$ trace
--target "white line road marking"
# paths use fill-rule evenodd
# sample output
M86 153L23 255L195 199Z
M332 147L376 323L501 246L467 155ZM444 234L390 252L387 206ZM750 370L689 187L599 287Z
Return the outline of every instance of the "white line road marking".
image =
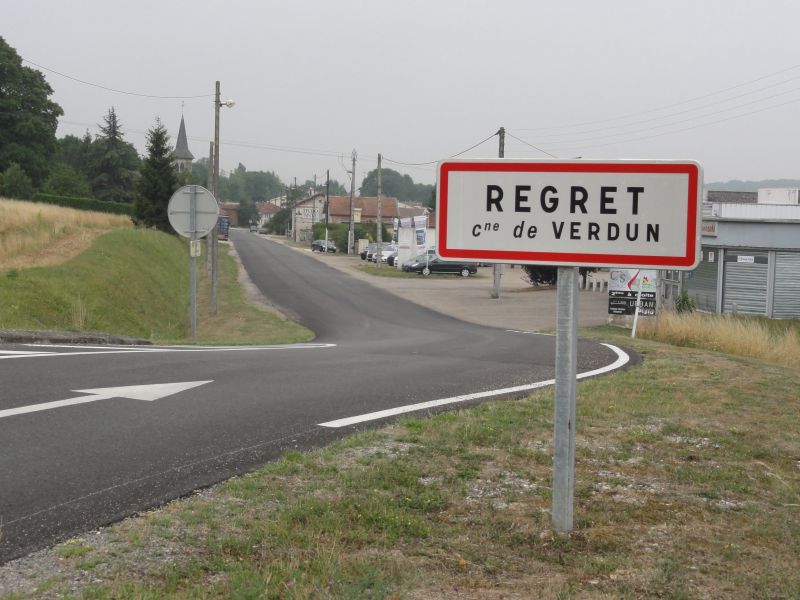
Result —
M543 381L512 387L486 391L423 402L331 421L319 424L320 426L332 428L339 428L370 421L382 419L411 412L457 403L503 395L532 390L555 384L555 379ZM611 364L594 370L578 374L576 378L581 379L610 372L620 368L629 362L630 356L622 350L612 344L601 344L615 352L617 359Z
M208 346L191 347L185 346L126 346L122 347L116 346L55 345L49 345L26 344L26 346L34 348L46 348L79 349L83 351L69 352L45 352L38 351L6 353L0 350L0 360L21 358L63 357L94 355L152 353L201 352L233 352L279 350L296 350L334 348L337 344L321 343L308 343L304 344L297 344L266 346L222 346L218 347Z
M152 401L209 383L214 380L182 382L163 384L155 384L76 390L71 390L77 393L90 394L85 396L25 406L0 411L0 419L2 418L79 404L114 398L121 398L148 401Z

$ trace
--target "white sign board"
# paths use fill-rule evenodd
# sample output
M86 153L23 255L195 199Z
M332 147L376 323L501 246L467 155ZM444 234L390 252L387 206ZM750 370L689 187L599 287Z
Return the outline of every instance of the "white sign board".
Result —
M437 253L444 259L572 266L611 266L692 269L699 263L701 226L702 168L695 161L617 161L484 159L480 160L450 160L439 163L437 170Z
M216 224L219 213L219 208L216 200L210 191L198 185L186 185L174 192L168 204L168 218L172 227L179 235L193 239L204 238Z

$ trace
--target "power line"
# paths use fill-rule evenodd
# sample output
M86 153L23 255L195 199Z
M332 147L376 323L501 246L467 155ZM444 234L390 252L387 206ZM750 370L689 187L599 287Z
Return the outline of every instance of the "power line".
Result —
M622 128L629 128L638 125L650 123L698 111L702 109L727 103L740 98L764 92L769 89L781 86L793 81L800 79L799 75L792 78L731 97L663 115L628 123L565 133L542 133L537 136L543 138L555 138L594 133ZM800 91L800 88L796 87L763 98L739 104L719 111L723 112L765 101L794 92ZM718 114L712 111L711 115ZM691 118L701 118L701 116ZM677 121L681 123L686 121Z
M139 97L158 99L192 99L212 97L215 94L206 94L182 96L178 95L173 96L163 95L156 95L133 92L121 90L86 81L60 72L36 63L27 59L21 57L23 61L44 70L79 83L90 86L117 93Z
M586 125L592 125L600 123L623 120L672 108L721 94L736 89L750 85L782 74L800 68L800 63L787 68L744 82L712 92L663 106L616 117L559 125L549 126L534 128L517 128L518 131L540 131L556 129L566 129Z
M545 150L542 149L510 133L506 129L506 135L532 148L553 158L558 158L558 157Z
M800 91L800 88L795 88L760 99L744 103L741 103L734 106L689 117L688 118L662 124L612 134L573 139L554 140L550 144L557 145L597 141L617 137L636 134L665 128L707 118L712 118L727 112L733 111L795 92ZM800 100L799 97L789 102ZM771 107L765 107L765 111ZM781 106L784 104L778 104L777 106ZM745 115L752 113L743 113Z
M398 161L391 159L383 155L383 160L396 164L413 167L416 166L426 166L435 164L442 159L438 159L431 161L414 163ZM495 132L481 141L466 149L450 156L447 158L454 158L464 154L476 148L496 136L500 132Z
M800 102L800 98L796 98L782 103L750 111L744 113L689 127L673 130L651 135L613 141L605 143L586 146L578 146L566 148L560 148L559 151L564 152L576 150L584 150L588 148L595 148L630 142L641 141L701 128L733 120L743 117L792 104Z

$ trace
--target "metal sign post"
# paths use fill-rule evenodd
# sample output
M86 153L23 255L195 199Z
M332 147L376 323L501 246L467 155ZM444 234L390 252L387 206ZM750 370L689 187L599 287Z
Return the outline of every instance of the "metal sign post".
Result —
M216 225L219 211L216 199L209 191L201 186L191 185L184 186L173 193L168 206L168 218L172 227L179 235L190 238L190 335L193 339L197 332L197 269L196 260L200 253L200 247L198 240L206 236Z
M553 473L552 492L552 523L555 530L564 533L572 530L573 520L576 402L577 362L577 339L579 272L578 267L559 267L557 281L557 317L556 340Z

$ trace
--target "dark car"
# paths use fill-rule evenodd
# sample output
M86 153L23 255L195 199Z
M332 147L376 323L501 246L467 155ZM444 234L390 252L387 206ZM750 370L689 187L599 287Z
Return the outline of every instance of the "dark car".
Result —
M321 252L326 252L333 253L337 252L337 248L335 244L332 240L324 241L326 240L314 240L311 245L312 252L316 251Z
M422 258L409 265L408 271L418 273L424 276L428 276L432 273L449 274L460 274L463 278L477 273L477 266L474 264L444 261L436 257L425 257L424 254Z

